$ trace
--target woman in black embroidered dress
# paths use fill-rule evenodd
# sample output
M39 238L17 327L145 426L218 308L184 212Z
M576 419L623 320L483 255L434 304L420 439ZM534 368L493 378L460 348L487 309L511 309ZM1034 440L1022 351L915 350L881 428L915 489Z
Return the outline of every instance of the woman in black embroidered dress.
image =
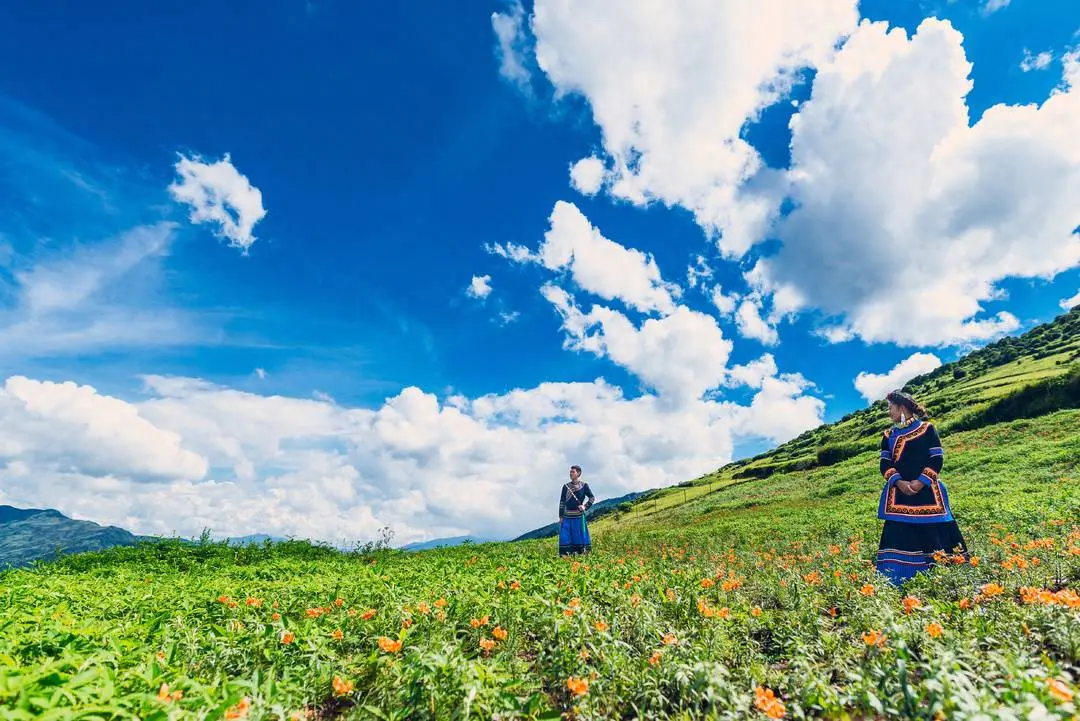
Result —
M951 555L956 552L967 558L967 548L960 530L952 515L946 488L939 476L943 466L944 452L937 432L932 424L924 420L927 412L911 396L900 391L888 393L889 412L894 425L885 432L881 444L880 469L885 481L879 501L878 518L885 520L877 555L876 568L897 586L918 573L934 566L934 555L939 552Z
M591 540L584 512L595 502L595 497L588 484L581 480L581 467L575 464L570 470L570 482L562 486L559 505L559 555L568 555L591 551Z

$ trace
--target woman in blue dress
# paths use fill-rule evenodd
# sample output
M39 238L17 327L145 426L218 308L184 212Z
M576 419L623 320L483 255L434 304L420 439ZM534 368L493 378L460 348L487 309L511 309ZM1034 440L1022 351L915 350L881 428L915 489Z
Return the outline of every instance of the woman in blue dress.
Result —
M962 533L953 517L945 484L938 478L944 464L944 452L936 428L925 419L926 410L909 395L900 391L892 391L887 397L892 427L884 432L881 444L880 470L885 482L879 499L878 518L885 521L877 553L876 568L895 585L902 585L905 581L935 565L934 555L939 552L952 556L955 552L968 559L968 552Z
M583 553L591 550L591 541L584 512L595 502L595 497L588 484L581 480L581 467L574 464L570 470L570 482L562 486L559 504L559 555L567 555Z

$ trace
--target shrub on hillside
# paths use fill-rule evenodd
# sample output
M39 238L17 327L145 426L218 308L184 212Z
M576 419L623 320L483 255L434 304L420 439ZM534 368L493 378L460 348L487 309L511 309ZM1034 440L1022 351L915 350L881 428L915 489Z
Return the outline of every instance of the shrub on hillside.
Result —
M816 457L818 466L830 466L857 455L862 451L862 447L856 444L846 443L848 444L831 444L823 447L817 451Z
M1080 408L1080 367L1075 367L1067 374L1039 382L1011 393L985 408L959 419L949 427L952 432L975 429L994 424L1026 418L1032 418L1068 408Z
M765 465L763 466L749 467L739 471L732 476L736 479L755 478L762 479L770 476L777 471L776 465Z

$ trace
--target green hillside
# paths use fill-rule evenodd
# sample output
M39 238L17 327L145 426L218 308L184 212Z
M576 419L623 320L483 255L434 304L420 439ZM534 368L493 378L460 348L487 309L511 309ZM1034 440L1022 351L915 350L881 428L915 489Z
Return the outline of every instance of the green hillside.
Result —
M292 541L263 547L165 541L62 558L42 568L0 573L0 704L6 718L193 719L624 719L905 718L932 719L1075 719L1080 668L1080 412L1076 391L1077 311L1048 326L981 351L910 385L936 416L948 452L943 477L974 559L951 560L897 592L871 566L878 538L876 441L886 423L880 407L862 411L758 457L645 499L594 523L594 554L580 559L558 559L554 538L410 552L382 549L345 553Z
M1050 323L1038 326L1020 337L1007 337L909 382L905 388L924 404L942 435L1022 418L1035 417L1063 408L1080 408L1080 306ZM648 500L637 504L628 512L610 516L603 525L619 524L664 523L669 510L685 503L706 495L733 486L768 478L767 488L784 487L842 460L868 453L875 461L882 430L890 425L885 401L879 401L828 425L823 425L758 456L729 464L713 473L651 494Z

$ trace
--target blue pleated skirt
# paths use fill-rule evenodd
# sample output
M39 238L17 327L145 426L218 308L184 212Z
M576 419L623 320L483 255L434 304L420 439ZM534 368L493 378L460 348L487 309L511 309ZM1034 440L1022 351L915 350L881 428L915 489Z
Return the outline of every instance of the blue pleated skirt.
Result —
M568 555L586 552L591 550L591 541L585 515L571 517L565 517L561 520L559 528L559 554Z
M886 519L882 532L876 559L876 569L893 584L899 586L919 573L929 570L935 566L934 554L940 551L950 556L957 553L967 558L968 552L964 538L955 520L936 523L908 523Z

